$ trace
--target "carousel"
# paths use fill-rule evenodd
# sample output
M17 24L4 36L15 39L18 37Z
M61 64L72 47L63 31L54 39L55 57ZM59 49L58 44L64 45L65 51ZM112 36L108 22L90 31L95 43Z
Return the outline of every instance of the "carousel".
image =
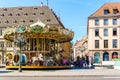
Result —
M62 44L69 42L73 39L74 33L74 32L62 27L50 26L43 23L39 21L34 24L30 25L16 26L12 26L12 27L5 30L4 31L4 39L13 43L14 44L12 52L10 59L6 56L6 69L11 69L15 68L16 69L20 68L25 69L41 69L58 68L70 68L71 62L72 53L64 50L62 46ZM70 46L66 46L69 48L70 48Z

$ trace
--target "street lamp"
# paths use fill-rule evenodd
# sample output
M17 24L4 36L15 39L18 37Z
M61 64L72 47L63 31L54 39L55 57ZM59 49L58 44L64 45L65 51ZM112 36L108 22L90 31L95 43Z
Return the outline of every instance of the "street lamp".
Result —
M26 43L27 42L25 37L23 35L19 34L20 35L15 35L14 38L14 44L18 46L20 49L20 53L19 53L20 55L19 62L20 60L19 65L19 72L22 72L21 64L22 60L21 49Z

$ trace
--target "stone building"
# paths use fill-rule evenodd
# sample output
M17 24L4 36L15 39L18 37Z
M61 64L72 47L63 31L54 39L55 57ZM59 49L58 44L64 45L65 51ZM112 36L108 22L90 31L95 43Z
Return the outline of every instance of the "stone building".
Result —
M88 54L88 48L87 50L88 44L88 39L86 35L85 38L84 36L81 40L77 40L73 46L73 51L74 59L75 61L78 56L80 57L84 56Z
M93 56L94 57L94 61L95 63L99 63L103 61L110 61L114 58L116 58L120 57L120 2L115 2L113 3L106 3L95 12L91 15L88 18L88 25L87 29L88 33L88 45L89 55Z

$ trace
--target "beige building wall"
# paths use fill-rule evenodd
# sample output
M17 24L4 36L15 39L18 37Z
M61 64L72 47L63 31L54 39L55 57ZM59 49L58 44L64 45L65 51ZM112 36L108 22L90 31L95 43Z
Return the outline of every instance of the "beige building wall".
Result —
M88 47L89 55L94 57L95 59L95 53L99 53L100 55L100 62L104 61L103 60L103 56L106 51L109 55L109 60L112 60L112 56L113 52L119 53L118 54L118 58L120 58L120 16L119 12L120 14L120 10L119 8L120 4L119 2L117 3L107 3L105 4L99 9L94 13L88 17ZM113 39L117 39L117 48L113 48ZM95 40L99 40L99 48L95 48ZM108 40L108 48L104 48L104 40ZM117 35L115 36L113 36L113 28L117 28ZM95 29L99 29L99 36L95 36ZM108 29L108 36L104 36L104 29ZM104 19L108 19L108 25L104 25ZM117 24L113 24L113 19L117 19ZM99 25L95 25L95 20L99 20ZM108 14L104 14L104 10L108 10ZM115 10L114 9L116 9L117 13L116 13L112 12Z
M89 50L94 50L95 48L95 40L100 40L100 44L99 48L100 46L99 50L103 50L104 49L104 45L103 42L106 38L107 39L109 43L108 48L105 48L109 50L110 49L115 49L113 48L112 47L112 41L113 39L117 39L118 40L118 44L117 47L118 45L117 49L120 49L120 44L119 46L120 40L120 34L119 36L120 32L120 26L119 28L120 24L119 21L120 23L120 18L116 20L119 20L117 22L119 23L116 25L110 24L112 23L112 19L110 19L112 18L108 19L108 25L106 26L103 25L103 20L105 18L103 18L101 19L100 20L100 24L99 22L100 25L99 26L95 26L94 23L95 19L90 19L88 25L89 23L88 33L89 31L88 35L89 33L88 40L88 45L91 45L89 46L88 47ZM113 36L113 28L117 28L117 36ZM95 37L95 29L99 29L99 37ZM104 29L108 29L108 36L104 36Z
M95 53L98 52L102 55L100 55L101 61L103 60L103 55L104 51L107 51L109 54L109 58L111 61L112 54L113 52L117 52L120 53L120 49L119 51L120 47L120 26L119 28L120 24L120 18L117 18L117 22L118 24L117 25L113 25L112 23L112 19L114 19L114 17L112 18L107 18L108 20L108 25L106 26L103 25L104 19L104 18L99 19L99 25L97 26L95 26L95 20L97 19L89 19L88 22L89 26L88 31L88 49L91 56L94 56ZM112 41L113 39L117 39L117 48L113 48L113 44ZM117 36L113 36L113 28L117 28ZM99 48L95 48L95 40L99 40ZM104 40L108 40L108 48L104 48ZM99 29L99 35L97 38L95 35L95 29ZM104 36L104 29L108 29L108 36ZM120 56L119 53L118 56Z

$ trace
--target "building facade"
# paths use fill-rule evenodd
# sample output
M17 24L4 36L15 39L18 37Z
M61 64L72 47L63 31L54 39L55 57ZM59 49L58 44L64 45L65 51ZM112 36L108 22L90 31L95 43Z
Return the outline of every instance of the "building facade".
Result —
M3 37L4 33L3 30L4 30L10 27L19 26L30 25L35 23L39 21L49 26L60 27L65 28L63 24L62 24L60 20L56 15L53 10L49 8L49 7L42 4L41 6L32 6L24 7L26 6L20 7L14 7L0 8L0 64L4 64L5 62L5 56L8 56L9 54L9 59L12 59L13 58L14 48L14 42L6 41L5 41ZM73 51L69 48L64 46L68 45L66 46L71 46L70 42L68 42L66 43L61 44L61 47L67 52L71 51L71 52Z
M88 25L87 29L88 33L88 45L89 55L94 57L94 61L95 63L99 63L103 61L110 61L115 58L119 58L120 56L120 2L115 2L117 3L107 3L105 4L94 13L88 17Z
M88 38L89 37L85 36L80 40L77 40L73 46L73 52L74 62L76 60L79 55L80 58L86 55L88 55L88 47L87 49L88 45Z

